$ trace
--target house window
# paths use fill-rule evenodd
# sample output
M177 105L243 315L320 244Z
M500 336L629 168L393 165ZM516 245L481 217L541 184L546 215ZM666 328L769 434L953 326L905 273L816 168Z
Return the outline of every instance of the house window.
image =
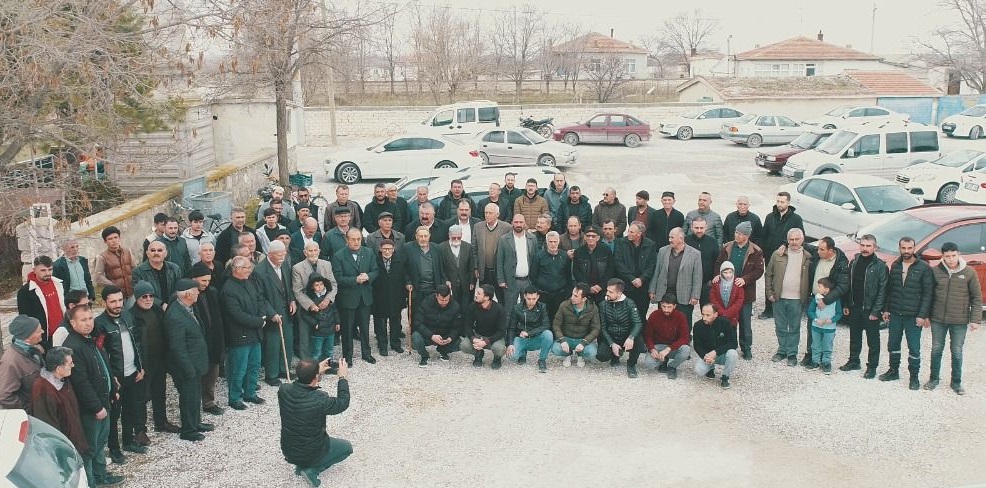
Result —
M588 66L589 70L595 72L599 71L601 68L601 60L597 58L592 58L594 59L590 59Z
M635 73L635 71L636 63L634 59L626 59L626 71L629 73Z
M791 77L812 76L816 76L816 65L813 63L760 63L755 65L754 70L755 76L762 77Z
M814 63L807 63L805 66L805 76L815 76L816 74L816 64Z

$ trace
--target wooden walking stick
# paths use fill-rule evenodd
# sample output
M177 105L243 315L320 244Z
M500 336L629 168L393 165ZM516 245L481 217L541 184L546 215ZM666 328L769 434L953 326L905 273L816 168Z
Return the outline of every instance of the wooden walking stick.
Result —
M286 377L287 381L291 382L291 376L289 360L286 351L286 347L285 340L283 332L283 322L284 318L282 317L278 324L279 328L279 332L282 349L282 352L286 368Z
M413 290L408 290L408 331L406 339L407 345L407 352L410 356L412 348L413 320L412 300L413 294Z

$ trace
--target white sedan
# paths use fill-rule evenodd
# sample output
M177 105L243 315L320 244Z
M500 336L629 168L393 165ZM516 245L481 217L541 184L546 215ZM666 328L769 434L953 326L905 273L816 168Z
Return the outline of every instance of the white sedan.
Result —
M545 138L532 130L526 128L508 129L497 128L482 132L478 135L476 144L479 149L479 155L484 164L495 165L501 164L555 166L559 164L573 164L577 161L578 151L570 145Z
M745 116L743 112L731 107L723 106L703 106L681 116L670 118L659 125L659 132L668 136L673 136L681 140L688 140L694 137L718 137L723 124L736 121Z
M986 104L979 104L959 113L945 118L941 125L941 129L948 137L959 136L967 136L972 140L976 140L985 135L986 135Z
M876 106L842 106L831 111L821 116L806 120L801 123L804 125L817 126L826 129L835 129L863 122L874 121L882 122L893 121L909 121L910 115L893 112L885 108Z
M986 152L977 150L965 149L947 154L935 160L906 167L899 171L896 177L896 181L912 194L929 202L954 203L964 173L976 171L982 171L986 166Z
M747 114L735 122L723 124L720 133L720 138L739 144L743 144L751 148L757 148L764 144L771 145L788 144L798 137L805 129L788 117L777 115L761 115Z
M479 152L471 147L442 136L412 135L402 135L386 139L378 144L367 148L340 152L327 158L324 167L326 173L331 178L345 184L353 184L365 179L398 179L410 174L419 173L435 168L454 168L462 166L472 166L480 163Z
M534 167L525 165L516 167L506 166L480 166L438 170L433 170L424 174L408 176L396 182L398 189L398 195L408 200L414 199L418 186L433 187L448 192L452 180L457 179L470 186L483 186L483 192L488 191L490 184L495 182L503 186L506 173L513 172L517 182L525 182L530 178L535 178L541 186L546 186L548 181L552 180L555 174L562 172L555 167L546 166Z
M827 174L808 177L798 182L782 186L780 190L789 192L792 196L791 203L803 220L806 237L816 239L826 236L833 237L855 233L862 227L877 221L887 214L901 211L921 204L920 200L895 183L875 176L855 174Z
M986 205L986 169L980 165L978 170L965 173L962 177L958 191L956 192L955 199L957 203L978 204L982 204Z

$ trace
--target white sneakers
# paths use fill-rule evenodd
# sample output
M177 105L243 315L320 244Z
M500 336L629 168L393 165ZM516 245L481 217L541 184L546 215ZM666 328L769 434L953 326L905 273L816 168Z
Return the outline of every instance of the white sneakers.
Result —
M580 353L577 357L577 365L579 368L583 368L585 366L585 362L584 359Z
M562 366L567 368L571 366L571 355L567 355L563 360Z

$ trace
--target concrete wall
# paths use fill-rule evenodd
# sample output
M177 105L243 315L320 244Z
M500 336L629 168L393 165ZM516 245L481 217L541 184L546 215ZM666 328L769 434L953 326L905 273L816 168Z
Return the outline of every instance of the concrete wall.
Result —
M508 126L516 126L519 116L530 114L536 117L554 117L556 127L577 122L601 111L627 112L655 125L663 119L689 110L696 103L665 103L663 104L583 104L520 106L501 105L501 124ZM409 126L416 125L429 116L436 107L345 107L336 110L337 132L338 136L359 136L386 137L406 131ZM326 146L330 144L329 131L329 109L324 107L307 107L305 111L306 144L310 146Z

